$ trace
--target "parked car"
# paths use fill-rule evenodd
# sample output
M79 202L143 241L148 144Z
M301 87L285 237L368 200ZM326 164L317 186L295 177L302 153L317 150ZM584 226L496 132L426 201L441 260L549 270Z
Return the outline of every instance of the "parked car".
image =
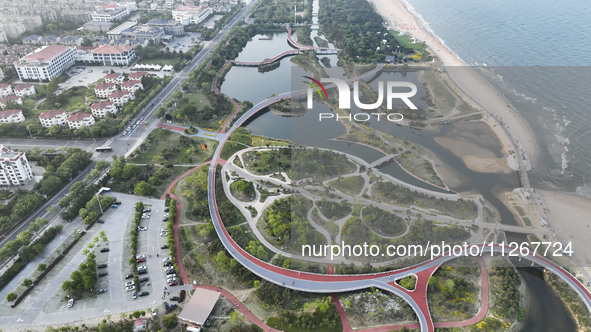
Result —
M172 266L172 263L169 261L168 261L164 263L163 264L164 267L168 267Z
M132 295L133 299L137 299L137 293L135 290Z
M147 277L143 277L139 279L139 282L145 282L149 281L149 278Z
M140 258L136 260L137 263L144 262L146 262L146 258Z
M69 299L68 302L68 308L72 308L74 304L74 299Z
M126 287L133 286L134 285L134 281L129 281L128 282L127 281L125 285Z
M131 285L133 286L127 286L126 289L127 292L131 291L135 291L135 285Z
M97 275L100 277L107 276L108 274L108 272L102 272Z
M147 270L142 270L138 271L138 274L140 275L147 274Z
M126 274L125 277L125 279L129 279L133 278L133 274Z
M102 219L98 219L100 220L97 220L97 223L103 224L106 222Z
M101 264L99 264L98 263L97 268L106 268L107 266L107 264L105 263Z
M143 226L138 226L138 230L142 231L146 231L147 229L147 227Z
M105 253L103 252L108 252L111 250L108 248L103 248L99 251L101 252Z
M98 294L106 293L107 291L107 289L101 289L97 291L97 295Z
M174 268L170 270L165 271L167 272L166 273L167 275L174 274L175 273Z
M164 221L168 221L169 217L167 216L165 216L165 218L164 216L162 220Z
M123 203L121 201L118 201L114 202L114 204L120 205Z
M138 271L147 270L147 267L145 266L141 266L137 267L137 269Z
M162 249L168 249L168 247L166 244L160 247Z
M114 204L111 206L114 208L118 208L118 205Z
M166 257L162 259L162 261L163 263L169 261L170 261L171 258L170 257Z
M141 297L149 295L149 292L145 291L144 292L140 292L138 295Z
M150 212L151 212L151 209L145 209L144 208L143 213Z
M177 281L173 281L169 283L169 286L174 286L178 285Z
M169 212L169 207L165 207L164 210L164 212Z
M169 298L171 299L169 300L173 301L177 301L178 302L179 301L179 297L177 296L173 296Z

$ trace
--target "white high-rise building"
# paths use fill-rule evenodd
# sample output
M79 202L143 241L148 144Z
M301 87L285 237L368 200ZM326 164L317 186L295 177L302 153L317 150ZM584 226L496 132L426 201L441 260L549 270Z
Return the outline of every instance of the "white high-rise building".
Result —
M14 65L20 79L24 81L29 80L34 80L49 81L54 78L59 76L67 69L74 64L75 60L76 48L59 45L50 45L39 49L23 57Z
M0 186L19 185L23 185L34 178L31 169L24 152L15 152L0 144Z

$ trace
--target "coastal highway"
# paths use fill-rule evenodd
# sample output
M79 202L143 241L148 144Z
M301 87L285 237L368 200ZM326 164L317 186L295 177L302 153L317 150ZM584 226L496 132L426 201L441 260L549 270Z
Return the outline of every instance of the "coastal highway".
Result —
M259 102L241 116L221 139L214 153L208 172L208 205L215 230L224 246L231 256L246 268L263 279L281 286L296 290L317 293L338 293L374 287L389 291L405 300L414 309L419 321L421 331L434 331L434 324L431 318L427 302L426 291L428 278L439 266L447 261L464 255L464 247L460 247L460 251L443 255L416 265L397 270L373 274L351 275L318 274L286 269L270 264L253 256L240 247L230 236L222 221L217 207L215 191L215 174L216 166L223 161L220 157L221 151L233 132L251 117L269 105L280 100L302 94L302 90L279 94ZM519 256L549 270L557 275L569 285L583 300L590 312L591 310L591 293L571 274L556 264L543 257L524 254L518 251ZM417 277L417 288L413 291L409 291L397 285L395 281L412 274ZM510 247L475 245L480 248L483 256L494 253L498 256L509 251Z
M209 56L222 38L241 20L244 15L257 2L255 0L243 7L218 33L202 50L195 55L179 73L175 74L173 78L153 99L150 104L144 107L129 123L133 124L141 118L152 123L144 128L140 127L130 135L126 136L119 134L107 139L82 141L20 138L16 139L3 139L3 144L16 148L29 149L33 147L47 148L76 147L92 152L97 146L113 146L113 152L94 153L93 162L41 207L22 222L11 232L4 235L0 241L0 248L8 241L14 240L17 234L24 230L33 221L44 214L48 206L54 205L69 192L69 188L73 183L82 179L95 167L97 160L109 160L112 155L125 155L131 151L147 137L150 129L156 126L158 120L153 117L154 112L171 96L174 91L179 90L183 81L187 79L190 73Z

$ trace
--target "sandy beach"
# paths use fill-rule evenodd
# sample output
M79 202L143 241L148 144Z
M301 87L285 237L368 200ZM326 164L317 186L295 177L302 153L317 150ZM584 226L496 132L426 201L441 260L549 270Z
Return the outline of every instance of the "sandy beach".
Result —
M380 14L389 22L391 27L413 37L419 42L425 42L430 52L435 54L445 68L452 82L478 107L483 109L502 121L508 130L521 146L530 162L534 165L539 155L539 149L532 130L530 126L495 88L479 74L461 60L436 37L426 29L406 6L403 0L369 0ZM514 149L505 131L501 126L491 127L501 142L506 155L510 155ZM515 165L510 160L509 165Z

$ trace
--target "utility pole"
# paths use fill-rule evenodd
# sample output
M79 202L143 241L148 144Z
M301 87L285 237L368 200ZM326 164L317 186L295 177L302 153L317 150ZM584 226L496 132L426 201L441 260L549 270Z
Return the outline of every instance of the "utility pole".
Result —
M294 4L294 25L298 24L297 23L297 5Z

